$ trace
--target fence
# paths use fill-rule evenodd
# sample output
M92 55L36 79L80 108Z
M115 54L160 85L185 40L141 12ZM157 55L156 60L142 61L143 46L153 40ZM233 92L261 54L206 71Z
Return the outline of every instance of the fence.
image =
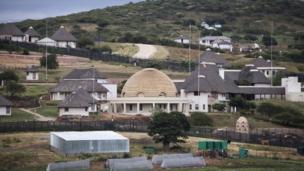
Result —
M188 133L189 136L203 137L207 138L222 139L231 141L248 143L269 145L287 147L291 147L295 148L299 146L304 143L304 131L300 129L282 129L284 128L268 129L269 128L251 130L249 134L241 133L235 131L230 129L220 129L208 127L193 127ZM147 124L143 122L133 121L126 122L114 121L68 121L61 122L57 121L24 121L22 122L4 122L0 123L0 132L16 132L39 131L76 131L111 130L117 131L136 132L148 132Z
M75 56L87 58L94 60L100 60L108 62L114 62L130 64L138 66L145 68L150 67L161 69L166 69L174 71L187 71L188 69L188 65L187 63L182 61L166 60L162 60L144 59L132 58L130 57L113 54L105 53L100 51L84 49L76 48L66 48L52 47L48 47L48 53L52 53ZM40 45L22 42L19 42L3 41L4 40L0 41L0 48L4 49L8 49L10 47L8 46L18 47L26 49L30 51L43 52L45 51L45 47ZM191 65L195 65L192 62ZM193 68L194 70L194 67L190 67Z

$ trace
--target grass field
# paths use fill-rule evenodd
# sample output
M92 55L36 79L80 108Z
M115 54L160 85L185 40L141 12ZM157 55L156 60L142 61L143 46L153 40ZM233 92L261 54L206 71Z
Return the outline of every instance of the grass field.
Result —
M44 116L49 117L58 117L58 107L57 109L58 102L56 101L41 101L41 107L34 109L33 110L33 111L38 113Z
M103 43L98 44L100 43L95 43L95 46L98 47L104 46L108 46L112 49L112 53L115 54L121 55L123 56L127 56L131 57L138 52L139 48L135 44L131 43L117 43L105 42L101 42Z
M62 156L49 150L48 143L49 140L48 133L40 132L42 133L22 133L0 134L0 166L5 170L15 171L19 170L28 171L44 171L48 163L53 162L67 161L90 158L92 161L92 171L104 171L101 167L104 161L109 158L120 155L93 154L70 156ZM304 157L296 154L294 149L257 145L234 143L229 144L229 154L232 155L237 153L239 147L245 147L251 151L249 153L250 157L246 159L241 159L234 157L223 159L214 159L206 158L207 167L203 169L172 169L172 171L191 171L210 170L214 171L221 170L254 171L271 170L275 171L284 170L301 170L304 166ZM154 144L151 138L147 134L141 133L121 133L130 139L130 156L140 156L145 154L143 148L145 145L154 145L157 149L157 153L164 153L160 144ZM182 147L181 149L176 149L172 152L191 152L195 153L197 150L197 142L203 138L190 137ZM255 150L257 154L261 152L268 154L275 153L279 155L275 158L268 155L272 158L262 157L254 157L256 153L251 150ZM155 169L156 171L162 169Z
M0 122L12 122L19 121L34 120L35 118L34 116L26 112L24 112L18 109L14 108L12 110L12 115L10 116L0 116Z
M51 86L43 85L27 85L26 88L26 92L22 94L24 95L22 96L41 96L47 94L48 94L48 90L50 87Z

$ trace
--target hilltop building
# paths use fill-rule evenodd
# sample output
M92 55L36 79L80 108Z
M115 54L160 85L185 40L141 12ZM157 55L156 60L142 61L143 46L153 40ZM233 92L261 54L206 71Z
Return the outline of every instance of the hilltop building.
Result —
M13 24L4 24L0 29L0 40L8 40L18 42L23 42L24 40L24 33Z
M24 33L25 37L25 42L34 43L35 43L39 40L40 36L40 34L35 30L34 29L31 25L28 30Z
M172 81L167 75L160 71L156 69L150 68L146 68L136 73L129 78L123 88L122 93L120 98L115 98L110 101L110 111L114 113L130 114L131 115L141 114L149 116L156 110L163 110L167 112L176 111L182 112L188 115L189 101L183 95L179 96L175 85Z
M71 33L66 30L64 26L60 26L60 27L51 37L52 40L55 40L57 44L56 45L57 47L66 48L76 48L76 44L77 40Z
M31 67L27 67L26 72L26 80L29 81L35 81L39 80L39 67L37 66L29 66Z
M13 105L12 102L11 102L1 95L0 96L0 116L11 116L11 109Z
M190 39L186 37L183 35L179 36L177 39L173 40L177 43L184 44L189 44L190 43Z
M231 38L224 36L207 36L199 39L199 43L204 46L209 47L216 48L224 50L228 50L228 51L232 52L233 48L233 47L232 43Z

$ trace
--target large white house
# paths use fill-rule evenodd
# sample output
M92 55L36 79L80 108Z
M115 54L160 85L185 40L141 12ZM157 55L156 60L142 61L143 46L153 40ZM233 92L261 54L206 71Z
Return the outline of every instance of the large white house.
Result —
M11 113L12 103L1 95L0 96L0 116L11 116Z
M23 42L24 40L24 33L13 24L4 24L0 29L0 40L8 40L18 42Z
M59 111L59 116L89 116L89 113L93 112L97 112L97 102L96 104L97 99L95 99L85 90L81 88L77 90L72 92L71 94L67 96L65 100L59 103L58 107Z
M28 30L24 33L25 37L25 42L34 43L35 43L39 40L40 36L40 34L35 30L34 29L31 25Z
M232 52L233 48L232 41L231 43L231 38L224 36L206 36L201 38L200 37L199 42L200 44L207 47L218 48L223 50L227 50L231 52Z
M189 100L182 96L177 96L178 93L175 85L172 81L167 75L160 71L156 69L150 68L146 68L136 73L130 77L124 86L122 92L121 97L110 100L110 112L126 114L133 115L141 114L149 116L156 110L162 110L167 112L176 111L182 112L189 115L188 107L189 109Z
M51 37L51 39L56 41L56 45L57 47L68 48L76 48L76 44L77 40L73 35L64 28L64 26L60 26L60 27Z

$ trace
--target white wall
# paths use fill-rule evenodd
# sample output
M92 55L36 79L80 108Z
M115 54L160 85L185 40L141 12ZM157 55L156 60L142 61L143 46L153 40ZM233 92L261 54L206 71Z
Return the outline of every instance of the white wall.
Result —
M65 98L68 94L67 94L56 92L52 93L51 94L51 99L54 101L64 100Z
M67 48L68 46L72 48L76 48L76 42L64 42L58 41L57 44L58 47Z
M23 42L24 41L24 37L22 36L12 36L11 39L13 41L19 42Z
M281 83L282 86L286 88L285 89L286 94L291 93L300 93L301 91L301 84L302 83L298 82L298 77L290 77L286 78L282 78Z
M187 97L190 101L191 99L191 104L189 104L193 107L190 110L190 112L199 111L204 112L208 112L208 93L202 93L201 91L200 96L194 96L194 93L192 92L186 94L186 99ZM196 109L196 106L198 106L198 109Z
M66 111L65 112L65 108L59 108L59 116L69 115L70 116L89 116L89 110L85 111L85 108L67 108L70 110Z
M112 99L117 98L117 84L101 84L107 89L108 89L109 92L107 94L107 99Z
M38 72L27 72L26 79L27 80L39 80L39 76Z
M9 113L7 113L7 111L6 107L2 107L1 105L0 110L0 116L11 116L11 107L9 107Z

